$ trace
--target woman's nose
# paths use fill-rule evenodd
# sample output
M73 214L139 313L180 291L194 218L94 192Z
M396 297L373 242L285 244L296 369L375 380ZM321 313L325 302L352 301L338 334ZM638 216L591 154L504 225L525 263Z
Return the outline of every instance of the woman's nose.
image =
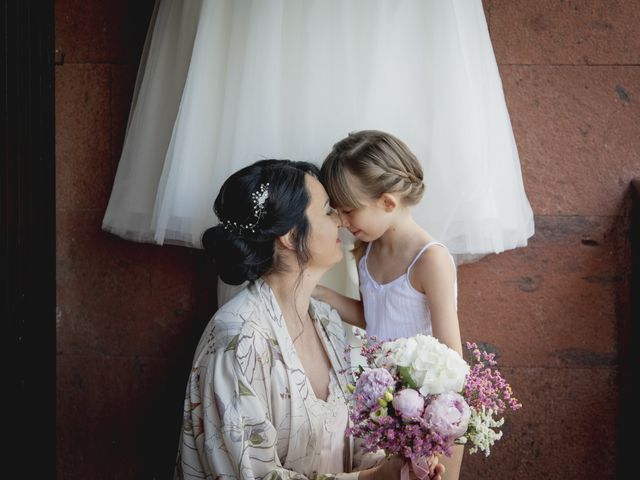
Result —
M340 226L344 228L348 228L349 226L348 218L347 215L339 211L338 210L338 215L340 223Z

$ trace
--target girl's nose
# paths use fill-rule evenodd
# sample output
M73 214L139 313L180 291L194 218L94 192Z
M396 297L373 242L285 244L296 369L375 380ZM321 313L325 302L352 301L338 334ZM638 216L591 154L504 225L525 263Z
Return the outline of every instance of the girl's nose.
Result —
M344 227L342 219L342 217L338 214L337 216L336 214L334 218L338 227L339 228L340 228Z

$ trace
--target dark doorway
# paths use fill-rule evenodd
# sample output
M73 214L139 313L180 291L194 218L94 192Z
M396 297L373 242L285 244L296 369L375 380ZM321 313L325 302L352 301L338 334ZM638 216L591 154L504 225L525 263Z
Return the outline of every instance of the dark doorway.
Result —
M4 392L9 423L9 451L4 455L17 469L19 478L55 478L55 379L56 375L55 334L55 158L54 135L54 5L52 1L32 1L5 0L0 8L0 19L3 29L0 41L3 57L1 76L2 148L1 212L2 238L2 313L6 371L9 382L5 382Z

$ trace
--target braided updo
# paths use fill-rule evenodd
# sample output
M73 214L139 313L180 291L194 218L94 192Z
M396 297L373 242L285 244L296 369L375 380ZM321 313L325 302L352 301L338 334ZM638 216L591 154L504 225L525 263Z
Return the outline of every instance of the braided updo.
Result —
M310 200L305 181L305 175L319 176L318 168L311 163L271 159L259 161L232 174L223 184L214 204L214 211L221 223L206 230L202 237L202 244L208 257L215 262L220 278L228 284L238 285L246 281L252 281L279 268L275 252L275 240L292 230L298 263L302 266L309 260L307 241L310 226L305 212ZM256 217L256 206L253 194L259 191L264 187L268 194L260 207L260 215ZM249 229L232 227L238 225L252 225Z
M365 130L351 133L335 145L323 163L321 170L322 181L334 205L346 208L358 208L362 206L354 189L354 184L347 176L347 171L358 179L358 189L374 200L385 193L393 193L399 196L403 203L409 206L417 204L422 198L425 188L422 168L416 157L404 143L393 135L378 130Z

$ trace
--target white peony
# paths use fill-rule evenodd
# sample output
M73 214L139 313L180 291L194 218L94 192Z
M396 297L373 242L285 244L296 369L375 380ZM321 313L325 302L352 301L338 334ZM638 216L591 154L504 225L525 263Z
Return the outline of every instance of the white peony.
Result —
M376 365L393 371L397 370L401 377L410 385L419 389L423 396L439 394L450 391L459 392L463 389L465 378L470 369L469 365L458 353L431 336L419 334L415 336L382 343L382 351L376 358Z

